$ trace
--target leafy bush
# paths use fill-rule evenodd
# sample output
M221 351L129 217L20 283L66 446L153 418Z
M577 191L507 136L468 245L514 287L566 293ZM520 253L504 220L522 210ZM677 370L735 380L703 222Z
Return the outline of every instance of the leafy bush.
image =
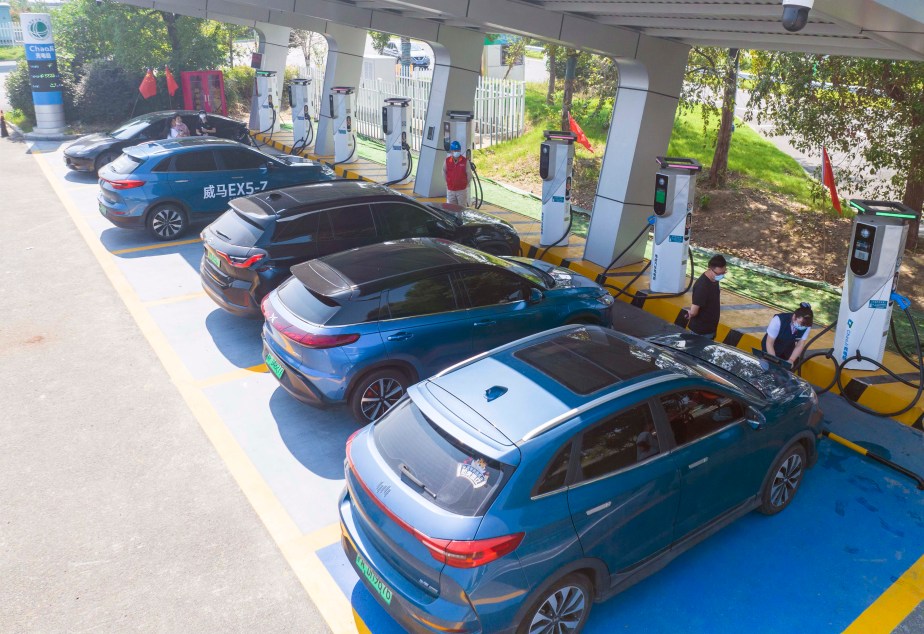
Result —
M35 113L28 68L26 60L20 60L14 70L8 74L5 83L9 103L13 109L21 111L30 122L35 123ZM75 92L73 80L68 73L61 72L62 87L65 115L66 119L70 119L74 113L74 96Z
M78 86L75 102L77 117L84 122L115 122L124 120L130 116L138 91L139 79L133 76L111 60L101 59L86 64L84 76Z
M252 92L255 73L254 69L246 66L236 66L229 69L223 69L226 98L228 104L229 112L238 112L242 110L249 111L250 109Z

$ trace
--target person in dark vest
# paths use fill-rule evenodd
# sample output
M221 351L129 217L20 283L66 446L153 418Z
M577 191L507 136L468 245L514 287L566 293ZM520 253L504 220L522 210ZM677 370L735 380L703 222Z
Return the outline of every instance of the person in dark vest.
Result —
M210 120L205 110L198 110L198 118L196 124L196 135L201 136L214 136L217 131L215 125Z
M689 316L688 326L691 331L697 334L711 339L715 339L720 317L720 288L719 283L725 276L727 269L726 259L721 254L716 254L709 260L708 267L692 286L692 305L686 310Z
M809 303L803 301L794 312L777 314L771 320L761 344L763 351L793 364L797 361L806 346L813 323L813 312Z
M447 187L447 203L456 204L466 208L469 204L469 160L461 153L461 144L457 141L453 141L450 145L450 155L446 159L443 169Z

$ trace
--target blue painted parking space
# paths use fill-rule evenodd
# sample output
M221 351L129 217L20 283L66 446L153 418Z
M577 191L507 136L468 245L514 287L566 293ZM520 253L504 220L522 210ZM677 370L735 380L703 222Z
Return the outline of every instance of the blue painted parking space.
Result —
M611 632L814 632L842 632L924 554L924 495L900 477L831 442L822 441L818 464L810 471L793 503L783 513L768 518L753 512L698 545L654 575L604 603L595 605L585 632L592 634ZM370 630L376 634L390 634L402 631L358 579L337 542L317 552L320 559Z

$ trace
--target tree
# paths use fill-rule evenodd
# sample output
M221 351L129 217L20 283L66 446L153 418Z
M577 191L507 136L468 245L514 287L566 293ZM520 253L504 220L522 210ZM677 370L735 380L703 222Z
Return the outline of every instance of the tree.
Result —
M566 60L563 98L561 116L561 125L560 130L566 131L570 129L570 121L569 116L572 106L573 96L575 89L575 79L577 70L579 51L572 49L568 49L568 55Z
M865 198L895 198L919 212L924 204L924 63L773 52L754 53L753 68L758 80L749 103L759 121L766 119L773 123L775 133L790 136L794 147L820 157L822 146L863 160L839 167L839 176L850 180L850 189L862 192ZM917 248L919 223L914 223L909 233L908 248ZM884 181L875 177L882 171L894 171L894 176Z
M726 49L694 47L689 56L679 106L681 110L698 110L702 113L704 137L709 138L712 134L713 117L719 116L720 122L714 145L714 152L707 185L714 187L723 187L727 178L728 157L731 145L736 100L738 73L741 56L740 49Z
M510 73L515 65L523 63L526 51L527 39L523 37L518 37L508 36L508 43L504 49L505 53L504 63L508 66L503 79L508 79Z
M392 38L390 34L377 31L368 31L372 41L372 45L374 49L379 55L383 54L384 48Z
M549 78L547 88L546 103L551 106L554 102L554 97L556 82L556 63L559 46L552 44L545 44L545 52L547 61Z

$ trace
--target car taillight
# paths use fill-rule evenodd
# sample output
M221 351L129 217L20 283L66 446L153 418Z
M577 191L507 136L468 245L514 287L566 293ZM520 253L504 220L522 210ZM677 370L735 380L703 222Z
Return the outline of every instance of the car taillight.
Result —
M298 328L290 325L286 328L280 328L279 325L274 324L279 331L287 338L306 347L318 349L325 349L343 346L355 342L360 338L360 334L351 334L323 335L305 332Z
M146 182L142 180L126 179L115 180L103 179L113 187L113 189L120 190L136 188L144 185Z
M216 254L227 262L231 266L237 268L248 268L265 258L265 254L259 253L248 257L238 256L232 256L217 250L216 249Z
M521 543L525 533L517 533L499 537L476 540L450 540L425 537L418 532L417 537L428 550L433 558L447 565L458 568L475 568L492 562L514 551Z
M371 500L396 524L423 544L434 559L447 565L458 568L473 568L488 564L516 550L526 534L522 532L499 537L476 540L454 540L429 537L400 518L373 493L356 471L350 451L353 439L362 429L349 436L346 449L346 461L356 480Z

